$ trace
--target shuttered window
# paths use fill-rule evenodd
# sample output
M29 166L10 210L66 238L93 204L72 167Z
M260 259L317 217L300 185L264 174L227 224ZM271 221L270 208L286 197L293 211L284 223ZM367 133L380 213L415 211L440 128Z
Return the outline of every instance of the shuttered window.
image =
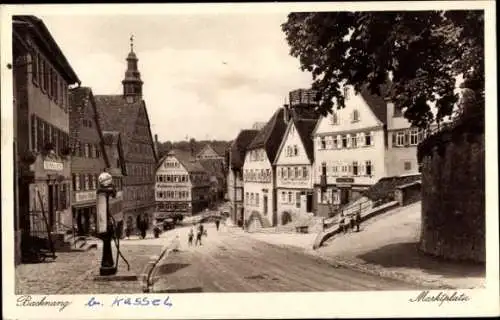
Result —
M44 138L44 122L39 117L37 120L38 129L37 134L37 150L39 151L43 150Z
M37 117L33 114L32 113L31 120L31 150L37 151L38 150L37 145Z

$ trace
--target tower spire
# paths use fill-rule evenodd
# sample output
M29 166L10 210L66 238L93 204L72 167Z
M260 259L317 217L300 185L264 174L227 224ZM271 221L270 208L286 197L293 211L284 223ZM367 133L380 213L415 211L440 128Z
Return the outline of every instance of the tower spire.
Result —
M125 74L124 80L122 81L123 87L123 94L126 98L132 102L142 97L142 88L143 82L141 79L140 73L138 69L138 59L134 51L134 38L133 33L130 37L130 51L126 59L127 61L127 68Z

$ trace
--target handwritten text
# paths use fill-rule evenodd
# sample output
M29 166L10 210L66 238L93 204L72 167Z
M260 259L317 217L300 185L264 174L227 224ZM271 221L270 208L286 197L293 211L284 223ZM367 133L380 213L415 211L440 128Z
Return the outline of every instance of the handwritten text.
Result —
M442 291L437 293L432 294L428 291L422 291L417 297L408 299L411 302L434 302L439 303L439 307L445 302L465 302L470 300L470 297L463 293L460 294L459 292L455 291L451 294L446 293Z

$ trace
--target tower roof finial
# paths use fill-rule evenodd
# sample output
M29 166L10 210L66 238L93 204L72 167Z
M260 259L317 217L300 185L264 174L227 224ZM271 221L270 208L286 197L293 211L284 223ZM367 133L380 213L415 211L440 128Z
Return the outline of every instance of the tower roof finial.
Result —
M133 52L133 44L134 46L133 42L134 40L134 36L132 33L130 37L130 42L131 52Z

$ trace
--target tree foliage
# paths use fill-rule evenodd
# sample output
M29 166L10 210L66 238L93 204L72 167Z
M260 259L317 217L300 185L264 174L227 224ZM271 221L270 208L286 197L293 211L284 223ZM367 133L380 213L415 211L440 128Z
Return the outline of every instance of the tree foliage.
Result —
M435 119L430 108L430 103L435 104L438 111L436 116L437 120L450 115L459 97L455 92L456 76L463 75L464 85L474 91L478 98L484 102L484 11L403 11L401 12L311 12L291 13L282 27L291 49L290 54L300 60L302 70L306 70L312 73L314 89L318 90L319 110L324 116L335 107L340 109L345 106L342 94L343 84L352 85L358 93L365 85L373 94L386 95L399 107L405 110L404 115L412 124L423 127ZM392 84L387 91L388 74L392 74Z

